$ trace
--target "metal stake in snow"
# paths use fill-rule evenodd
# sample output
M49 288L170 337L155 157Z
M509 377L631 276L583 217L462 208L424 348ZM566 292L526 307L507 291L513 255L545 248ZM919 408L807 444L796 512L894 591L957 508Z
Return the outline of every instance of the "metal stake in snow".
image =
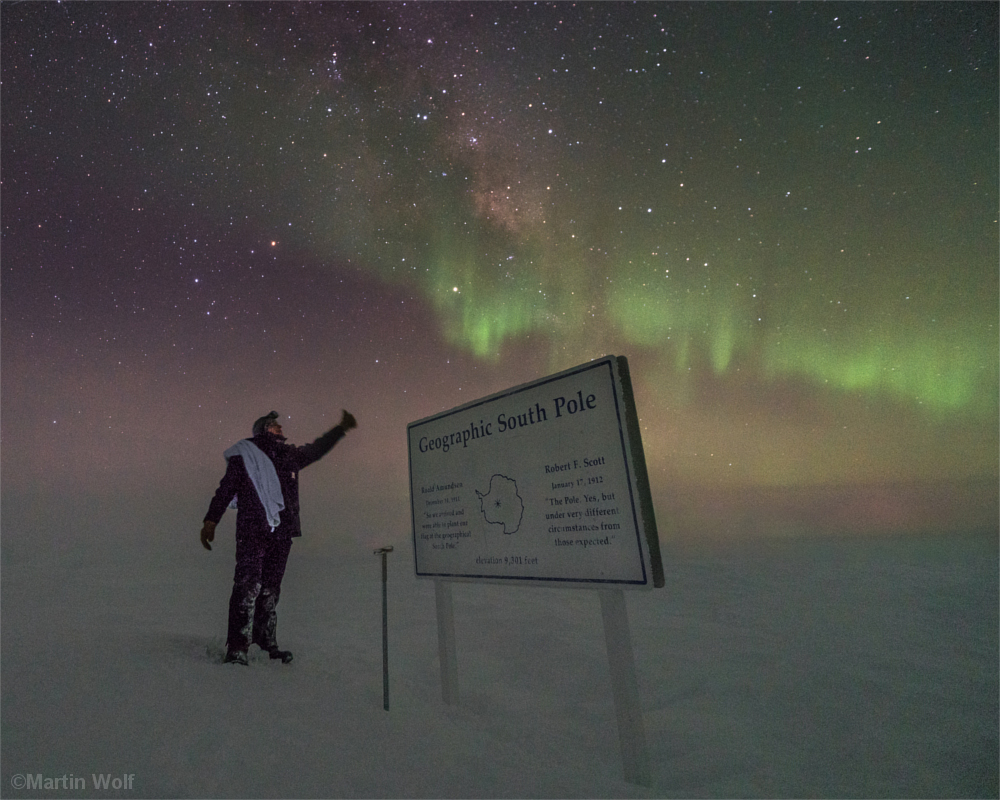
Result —
M381 555L382 569L382 600L383 634L383 689L384 709L389 711L389 689L388 666L388 640L387 617L387 554L393 551L393 547L390 545L374 551L375 555Z

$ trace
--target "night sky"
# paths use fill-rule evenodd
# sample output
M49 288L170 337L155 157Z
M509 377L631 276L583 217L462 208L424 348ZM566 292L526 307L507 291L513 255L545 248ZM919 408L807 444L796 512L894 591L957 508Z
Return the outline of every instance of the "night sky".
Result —
M5 537L40 526L51 511L111 504L132 522L169 507L182 518L175 535L195 537L224 466L222 452L274 408L291 442L309 442L352 410L360 427L302 479L306 537L409 537L406 423L609 353L629 357L661 535L680 537L833 531L960 531L996 525L998 484L998 7L996 3L2 3L2 484Z

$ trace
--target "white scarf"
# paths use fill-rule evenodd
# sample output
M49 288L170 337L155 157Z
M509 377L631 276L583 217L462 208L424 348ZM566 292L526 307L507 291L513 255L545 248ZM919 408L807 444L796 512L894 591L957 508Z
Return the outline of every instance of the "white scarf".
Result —
M285 507L279 480L273 463L269 457L249 439L243 439L225 451L224 456L227 462L234 456L241 456L248 475L266 512L268 522L273 532L280 522L280 513ZM236 508L236 496L230 503L231 508Z

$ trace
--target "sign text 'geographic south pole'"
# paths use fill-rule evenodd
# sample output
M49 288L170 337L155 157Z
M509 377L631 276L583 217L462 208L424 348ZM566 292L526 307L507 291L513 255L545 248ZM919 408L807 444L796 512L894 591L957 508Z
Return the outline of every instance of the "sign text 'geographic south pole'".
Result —
M513 388L408 425L411 506L416 574L421 577L508 582L596 585L613 584L628 587L663 586L663 576L655 522L627 363L623 357L607 357Z

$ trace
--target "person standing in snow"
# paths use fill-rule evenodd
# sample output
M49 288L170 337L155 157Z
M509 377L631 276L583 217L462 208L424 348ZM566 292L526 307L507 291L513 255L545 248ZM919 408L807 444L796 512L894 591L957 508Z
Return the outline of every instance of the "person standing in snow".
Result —
M278 648L276 640L276 607L292 539L301 535L299 515L298 472L326 455L348 431L358 426L355 418L345 410L340 423L310 444L299 446L287 444L275 411L254 421L251 439L243 439L224 452L227 469L211 502L200 533L202 545L210 551L217 524L231 503L237 508L236 535L236 566L229 610L226 663L248 664L247 653L250 643L256 643L273 658L288 664L292 659L292 653Z

